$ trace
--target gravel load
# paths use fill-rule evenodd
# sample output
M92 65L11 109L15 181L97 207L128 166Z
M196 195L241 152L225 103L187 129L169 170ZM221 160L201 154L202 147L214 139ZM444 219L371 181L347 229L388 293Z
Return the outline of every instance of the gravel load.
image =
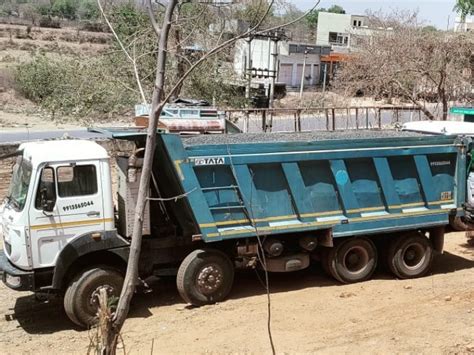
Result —
M214 134L190 136L189 137L183 136L182 141L185 146L211 145L228 144L247 144L267 142L304 142L334 140L363 139L396 138L411 137L423 137L428 135L414 132L390 130L349 130L347 131L324 131L302 132L276 133L248 133L226 134Z

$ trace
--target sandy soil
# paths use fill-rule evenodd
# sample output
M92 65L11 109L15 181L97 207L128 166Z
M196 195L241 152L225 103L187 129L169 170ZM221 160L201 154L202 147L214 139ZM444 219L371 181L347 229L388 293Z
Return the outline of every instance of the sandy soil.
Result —
M272 275L270 281L272 292L272 328L277 353L375 353L384 354L393 353L466 354L474 351L474 249L466 244L464 233L452 233L446 237L446 252L435 259L433 273L429 276L414 280L397 280L383 271L378 272L372 281L350 285L340 285L324 275L318 265L299 273ZM181 353L270 353L266 329L266 295L254 272L239 273L229 300L213 306L189 309L179 298L172 279L152 282L153 292L136 296L133 301L132 310L124 328L123 334L127 354L150 353L152 348L156 354ZM2 285L0 292L0 313L4 315L0 320L0 351L7 354L30 353L85 353L89 342L88 332L75 329L61 310L59 300L48 303L37 303L32 294L11 291Z

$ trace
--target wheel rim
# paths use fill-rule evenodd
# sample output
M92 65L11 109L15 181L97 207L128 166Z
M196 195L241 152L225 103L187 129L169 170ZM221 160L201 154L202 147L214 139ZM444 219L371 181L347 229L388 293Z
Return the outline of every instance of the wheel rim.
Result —
M345 269L354 274L362 272L366 268L370 258L368 253L366 249L362 247L358 246L354 246L347 250L343 257L343 265Z
M426 256L426 251L422 244L416 243L412 243L407 246L403 251L402 258L404 266L408 269L413 270L417 269L421 265L424 263Z
M115 290L113 286L107 284L105 285L101 285L96 288L91 294L89 298L89 307L92 312L94 312L98 309L99 305L99 300L100 290L105 289L107 293L108 298L109 298L113 295Z
M196 281L196 285L198 289L202 294L209 295L214 293L222 286L224 276L223 271L217 264L208 264L200 269L197 275Z

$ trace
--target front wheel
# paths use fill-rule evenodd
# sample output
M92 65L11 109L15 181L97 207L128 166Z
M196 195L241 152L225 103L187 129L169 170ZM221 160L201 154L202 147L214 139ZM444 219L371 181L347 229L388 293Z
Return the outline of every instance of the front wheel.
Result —
M402 236L392 242L389 248L387 259L388 265L391 271L399 278L404 279L420 277L426 274L431 267L433 256L433 248L431 242L425 237L415 233L414 235Z
M198 249L189 254L183 261L179 268L177 278L177 287L181 296L186 302L196 306L200 306L221 301L228 295L232 287L234 276L234 268L232 263L228 256L218 250L208 249Z
M119 297L124 280L122 274L116 270L104 267L96 267L77 274L70 283L65 293L64 300L64 308L67 315L74 323L82 327L87 327L97 323L97 314L99 301L98 297L101 289L106 289L109 300L114 297Z

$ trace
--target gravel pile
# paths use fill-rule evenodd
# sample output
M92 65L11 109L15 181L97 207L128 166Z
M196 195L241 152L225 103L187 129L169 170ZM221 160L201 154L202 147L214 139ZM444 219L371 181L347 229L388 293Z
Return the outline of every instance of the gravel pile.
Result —
M427 135L414 132L387 130L349 130L347 131L324 131L302 132L278 133L249 133L227 134L215 134L191 136L187 137L182 136L183 144L186 146L209 145L230 144L243 144L269 142L303 142L333 140L362 139L393 138L406 137L422 137Z

